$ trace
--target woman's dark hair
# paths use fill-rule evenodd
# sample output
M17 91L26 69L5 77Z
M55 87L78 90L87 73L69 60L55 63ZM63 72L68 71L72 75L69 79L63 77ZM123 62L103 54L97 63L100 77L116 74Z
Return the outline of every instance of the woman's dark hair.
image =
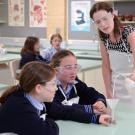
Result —
M59 67L62 60L64 58L68 56L72 56L76 57L71 51L67 50L62 50L60 51L59 51L53 56L50 64L52 68L53 67L54 68Z
M58 37L61 41L62 43L62 37L59 33L55 33L54 35L53 33L50 39L50 44L52 44L52 40L56 37Z
M109 3L103 2L97 2L99 3L95 3L92 7L90 11L90 18L93 19L93 14L97 12L97 11L104 10L109 13L109 12L112 13L113 13L113 9L111 5ZM114 32L115 38L118 34L119 36L121 31L121 26L120 22L117 17L118 16L114 15ZM106 36L106 34L99 30L98 29L99 33L99 37L102 39L104 39Z
M30 91L34 90L35 86L38 84L40 84L45 85L46 83L47 82L51 80L55 75L55 70L50 66L42 62L34 61L35 62L30 62L23 67L19 77L19 85L15 86L14 86L10 88L6 91L4 92L0 98L0 103L4 103L9 95L11 95L14 91L18 91L20 90L27 93L32 92Z
M28 39L25 40L24 46L21 51L21 55L25 54L30 52L35 54L39 54L39 52L35 51L34 48L35 44L39 42L39 38L38 37L30 36L26 38Z

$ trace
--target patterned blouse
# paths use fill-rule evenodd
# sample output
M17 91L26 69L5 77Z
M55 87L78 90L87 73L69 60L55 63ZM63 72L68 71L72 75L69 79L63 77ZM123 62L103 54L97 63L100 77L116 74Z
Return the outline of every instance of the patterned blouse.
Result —
M109 35L107 35L105 39L102 39L102 41L103 41L105 45L107 50L119 51L120 52L129 53L129 52L132 53L131 48L128 41L128 36L130 32L131 34L134 30L135 33L135 27L131 26L132 25L129 25L125 26L122 32L122 36L119 41L114 43L109 39ZM108 42L108 48L107 45L107 40ZM124 43L125 45L125 46L123 45ZM124 47L126 46L126 48ZM128 49L128 52L127 51Z

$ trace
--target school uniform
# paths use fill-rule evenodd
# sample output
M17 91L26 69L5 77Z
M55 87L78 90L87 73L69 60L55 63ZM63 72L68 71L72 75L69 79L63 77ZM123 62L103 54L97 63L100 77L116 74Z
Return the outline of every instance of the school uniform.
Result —
M43 108L45 109L43 105L42 107L42 104L38 103L38 101L32 99L24 93L20 91L19 91L11 94L6 101L0 108L0 133L8 132L12 132L21 135L57 135L59 134L59 130L57 125L52 119L48 118L41 118L40 115ZM33 101L35 102L32 102Z
M14 92L0 108L0 133L7 132L12 132L16 133L20 135L25 135L29 134L36 135L40 134L40 135L44 134L45 135L53 135L58 134L58 128L56 124L55 124L53 120L69 120L84 123L92 123L99 124L99 119L100 115L92 114L85 112L78 108L76 108L73 106L66 106L55 102L49 103L45 103L44 112L41 108L43 107L40 107L37 109L30 100L24 93L19 91L20 92ZM47 113L46 118L40 118L45 111Z
M57 102L54 102L50 103L45 103L47 112L47 117L50 118L51 118L55 120L69 120L82 123L86 123L91 124L89 123L99 124L99 119L100 115L96 114L94 114L83 111L78 107L70 106L66 106L61 104L55 103Z
M26 64L29 62L36 61L42 61L47 63L47 60L43 58L40 54L35 54L31 52L21 55L21 58L19 68L21 68Z
M91 113L93 113L93 109L92 105L96 102L98 101L102 101L105 105L106 107L106 103L105 96L97 91L93 88L92 87L88 87L85 83L78 79L76 79L73 83L69 84L68 85L66 90L64 90L62 86L60 81L58 80L57 79L57 84L58 90L57 90L54 98L54 102L61 104L73 106L76 108L78 108L84 111ZM78 100L75 99L78 98Z
M47 60L48 63L50 63L52 59L52 58L56 52L58 52L54 47L50 47L46 49L44 49L41 53L42 57ZM62 50L62 49L63 48L59 49Z

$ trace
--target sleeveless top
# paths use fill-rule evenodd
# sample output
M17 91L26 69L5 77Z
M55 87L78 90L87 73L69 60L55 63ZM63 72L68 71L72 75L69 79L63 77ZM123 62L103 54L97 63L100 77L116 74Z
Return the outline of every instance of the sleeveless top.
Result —
M128 42L128 36L131 32L135 31L135 28L133 26L129 25L128 25L124 27L122 32L122 36L119 41L114 43L109 39L109 34L108 36L107 34L105 39L101 39L104 43L106 47L107 50L111 50L116 51L128 53L130 52L131 53L132 53L131 48ZM125 48L123 45L123 40L126 46L127 50ZM108 43L108 48L107 45L107 40L109 44ZM128 52L126 51L128 50Z

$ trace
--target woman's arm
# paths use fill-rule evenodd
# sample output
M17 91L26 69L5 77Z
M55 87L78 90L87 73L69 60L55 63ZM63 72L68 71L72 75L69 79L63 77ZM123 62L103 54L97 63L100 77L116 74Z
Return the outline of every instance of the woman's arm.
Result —
M112 73L110 66L109 56L105 47L105 46L101 40L100 47L100 48L102 59L102 71L104 83L105 84L106 94L107 98L112 98L112 93L111 78L111 71Z

